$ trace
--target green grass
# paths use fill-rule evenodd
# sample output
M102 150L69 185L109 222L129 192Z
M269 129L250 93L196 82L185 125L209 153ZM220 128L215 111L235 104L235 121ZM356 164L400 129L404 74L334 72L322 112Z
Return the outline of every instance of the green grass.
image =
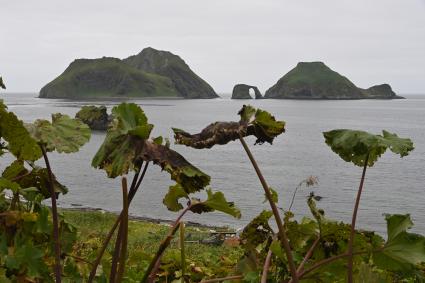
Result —
M126 282L136 282L142 278L145 269L148 265L150 260L156 251L161 241L167 234L170 226L165 224L158 224L145 221L131 220L129 222L128 256L126 272ZM228 274L232 274L237 261L242 255L242 249L238 247L229 247L222 245L217 246L197 243L186 243L185 247L186 257L186 265L192 279L196 281L205 278L224 276ZM91 262L95 259L97 250L101 247L103 240L114 223L117 216L115 214L97 211L87 211L63 210L62 212L66 220L77 228L77 242L74 249L74 255L85 259ZM161 274L169 280L174 279L181 267L180 254L180 250L177 243L178 239L178 232L172 243L171 247L167 250L162 260L162 265ZM210 228L187 227L185 233L186 237L190 236L190 239L199 239L208 237ZM108 275L113 249L113 244L110 244L102 262L102 268Z

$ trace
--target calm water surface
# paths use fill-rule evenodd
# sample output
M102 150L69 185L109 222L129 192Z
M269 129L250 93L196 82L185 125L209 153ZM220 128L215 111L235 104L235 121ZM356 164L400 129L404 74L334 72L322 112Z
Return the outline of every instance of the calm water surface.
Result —
M302 188L296 197L294 212L300 217L309 215L305 199L311 190L324 198L319 203L329 217L347 222L351 220L351 213L362 169L343 161L325 145L321 132L337 128L360 129L378 133L383 129L395 132L404 137L411 137L417 147L410 155L402 159L390 153L385 154L375 166L368 171L358 219L359 227L373 229L383 233L386 229L383 213L411 213L415 223L415 231L425 233L425 96L413 96L403 100L306 101L286 100L231 100L227 98L210 100L133 100L146 111L150 123L156 125L152 134L172 138L171 126L196 133L213 121L238 120L237 112L244 103L263 108L287 122L287 132L276 139L273 145L253 146L254 138L247 139L268 182L280 195L280 205L287 208L293 191L299 182L310 175L319 176L319 185L314 188ZM211 187L224 192L229 201L234 201L242 211L242 219L238 220L220 213L200 215L191 215L186 219L206 224L241 227L267 206L263 204L264 196L262 188L242 148L237 141L224 146L218 146L208 150L197 150L178 145L171 146L212 177ZM107 178L104 172L90 167L91 160L104 138L104 133L94 132L90 141L80 152L70 155L52 154L53 169L59 180L69 188L69 193L59 199L60 206L69 207L74 204L119 212L121 205L120 181ZM27 123L39 118L48 118L51 113L59 112L74 115L82 105L105 105L111 108L120 102L111 100L90 101L51 100L35 98L36 94L7 94L2 96L10 109ZM168 212L161 201L171 183L168 173L161 172L159 166L150 166L141 190L136 196L130 209L133 215L165 219L174 219L176 214Z

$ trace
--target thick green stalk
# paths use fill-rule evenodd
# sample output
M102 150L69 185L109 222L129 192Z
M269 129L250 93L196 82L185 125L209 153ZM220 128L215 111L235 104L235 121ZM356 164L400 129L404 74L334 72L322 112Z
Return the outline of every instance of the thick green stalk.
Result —
M285 251L288 261L288 263L293 282L296 283L298 282L298 278L295 264L292 253L283 223L281 218L277 207L273 200L272 194L266 181L260 170L258 165L251 152L248 146L242 136L241 134L239 137L240 141L246 152L253 166L262 185L265 192L266 198L267 198L272 209L277 226L279 230L279 234L281 243Z
M53 174L50 165L46 150L44 146L40 144L40 146L48 172L50 194L52 206L53 231L54 246L55 254L55 267L54 265L55 277L56 283L61 283L61 273L62 269L61 264L61 251L60 244L59 225L57 207L56 199L56 195L53 184Z
M348 249L347 254L348 252L347 276L347 279L348 283L353 283L353 249L354 245L355 229L357 214L358 210L364 182L368 163L369 155L370 154L368 154L365 159L365 160L363 168L362 175L358 191L354 208L353 213L351 227L350 236L348 245Z

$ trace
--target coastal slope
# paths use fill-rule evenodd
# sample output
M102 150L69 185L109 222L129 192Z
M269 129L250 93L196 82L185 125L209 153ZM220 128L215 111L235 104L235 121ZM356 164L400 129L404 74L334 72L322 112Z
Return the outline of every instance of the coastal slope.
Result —
M178 56L168 51L161 51L150 47L144 49L138 54L127 58L122 61L139 70L160 75L168 78L172 81L175 88L179 95L185 98L214 98L218 96L210 85L192 71L185 61Z
M122 62L120 59L107 57L96 59L78 59L72 62L66 70L58 77L41 89L39 96L41 98L77 98L100 97L129 97L138 96L142 97L161 96L177 96L178 94L170 79L157 75L144 72L133 68Z
M276 84L266 91L264 98L293 99L386 99L401 98L394 93L388 84L374 86L368 89L360 89L346 77L331 69L322 62L301 62L297 64L298 65L282 77Z
M99 97L170 97L193 98L214 98L219 97L208 84L193 72L181 58L167 51L159 51L152 48L145 48L141 53L123 60L117 58L107 57L95 59L78 59L72 62L64 72L41 89L39 94L39 98L68 98L75 99Z

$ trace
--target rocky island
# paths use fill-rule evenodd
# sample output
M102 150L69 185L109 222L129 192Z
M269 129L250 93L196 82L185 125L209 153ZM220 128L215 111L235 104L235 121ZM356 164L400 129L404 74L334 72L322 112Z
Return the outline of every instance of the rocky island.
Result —
M261 99L263 98L261 93L257 87L255 86L248 85L244 84L238 84L234 86L232 93L232 99L252 99L252 98L249 92L250 92L250 89L253 89L255 95L255 99Z
M359 88L347 78L332 70L322 62L299 62L297 66L281 78L276 84L266 91L264 98L291 99L389 99L404 98L396 95L388 84L373 86L367 89L363 89Z
M138 54L122 60L117 58L107 57L95 59L78 59L72 62L62 74L42 88L39 94L39 98L69 98L74 99L104 97L168 97L191 98L214 98L219 97L210 85L192 71L185 61L178 56L170 52L157 50L149 47L144 49Z
M111 121L111 117L107 112L107 108L104 106L84 106L76 113L75 118L79 119L90 127L90 129L94 130L103 131L107 130L109 122Z

